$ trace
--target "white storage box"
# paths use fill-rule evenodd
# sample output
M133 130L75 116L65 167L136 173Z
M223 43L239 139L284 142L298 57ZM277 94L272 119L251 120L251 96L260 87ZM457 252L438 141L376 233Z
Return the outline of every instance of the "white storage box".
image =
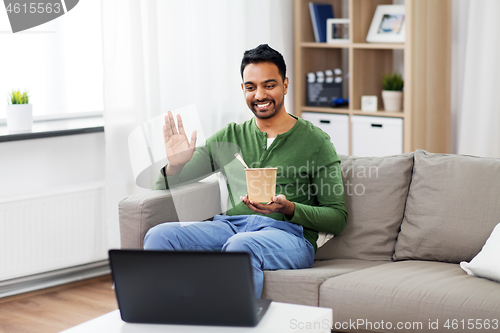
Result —
M396 118L369 116L358 116L356 115L351 117L352 123L352 155L365 157L372 156L385 156L399 154L403 153L403 118Z
M315 113L313 112L302 112L301 117L304 119L309 121L316 126L320 128L329 135L334 146L338 154L345 155L349 155L349 116L341 114Z

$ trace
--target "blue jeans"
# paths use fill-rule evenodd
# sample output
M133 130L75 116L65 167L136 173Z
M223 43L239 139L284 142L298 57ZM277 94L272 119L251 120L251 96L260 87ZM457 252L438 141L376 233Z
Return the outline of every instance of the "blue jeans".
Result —
M211 251L229 251L248 252L251 256L252 271L256 298L261 298L263 284L263 270L293 269L308 268L312 266L314 259L314 249L310 242L303 237L303 230L302 226L284 221L278 221L265 216L255 215L242 215L236 216L216 215L213 221L197 222L171 222L158 225L150 229L145 237L144 250L188 250Z

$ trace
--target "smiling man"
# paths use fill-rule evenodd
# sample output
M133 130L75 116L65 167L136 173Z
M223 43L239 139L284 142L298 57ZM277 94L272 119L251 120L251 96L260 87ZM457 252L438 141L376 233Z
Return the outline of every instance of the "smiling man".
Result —
M196 132L188 141L180 116L176 127L171 111L165 118L164 132L165 146L169 164L163 168L154 189L164 189L196 179L218 171L228 174L226 166L230 164L229 154L218 153L213 147L229 144L240 149L245 162L252 167L278 167L276 194L268 204L250 201L241 186L228 186L230 204L231 208L223 215L217 215L210 221L188 223L165 223L152 228L145 236L144 249L228 251L242 251L250 253L256 297L260 299L263 286L263 270L292 269L308 268L313 264L318 235L321 231L337 235L344 229L347 218L339 159L328 135L310 123L287 113L284 104L289 82L286 76L286 67L282 54L263 43L254 49L245 52L241 63L242 89L247 104L255 117L241 124L232 123L209 138L203 147L196 149ZM235 184L242 181L241 177L233 177L228 182Z
M284 96L286 95L288 87L288 77L283 80L278 68L272 63L265 62L258 64L244 64L242 76L246 81L242 84L242 88L245 94L245 98L248 105L258 119L267 119L271 118L281 111L279 114L284 114ZM268 78L262 82L254 82L263 78Z

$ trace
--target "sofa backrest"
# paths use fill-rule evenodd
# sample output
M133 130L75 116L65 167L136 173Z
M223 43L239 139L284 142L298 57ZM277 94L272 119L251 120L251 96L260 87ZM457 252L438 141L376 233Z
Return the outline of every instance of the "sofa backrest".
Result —
M394 253L394 248L404 214L405 205L411 178L413 163L413 153L382 157L351 157L341 156L341 164L346 206L348 213L347 225L340 235L336 236L317 250L316 260L338 259L391 260Z
M421 150L415 151L413 174L408 196L404 217L395 248L394 260L404 260L408 259L429 260L457 263L464 261L469 261L479 252L494 228L500 221L500 159L446 154L434 154Z

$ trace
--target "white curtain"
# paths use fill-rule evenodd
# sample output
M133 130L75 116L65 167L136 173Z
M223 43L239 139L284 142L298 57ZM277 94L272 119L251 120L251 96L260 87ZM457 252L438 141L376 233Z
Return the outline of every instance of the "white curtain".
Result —
M454 27L452 79L454 83L452 90L453 125L456 126L456 152L481 156L500 157L500 105L498 98L500 87L500 23L498 17L500 10L500 0L489 0L475 1L463 0L453 2Z
M265 42L282 53L288 66L286 76L293 76L293 1L287 0L104 0L102 6L103 46L104 62L104 94L106 149L106 208L110 247L119 247L118 216L118 203L123 197L141 191L135 184L130 166L127 144L129 132L147 120L171 110L192 104L196 104L206 138L230 122L240 122L250 118L253 114L246 107L241 89L240 62L244 51ZM289 91L285 104L288 111L293 112L293 92Z

